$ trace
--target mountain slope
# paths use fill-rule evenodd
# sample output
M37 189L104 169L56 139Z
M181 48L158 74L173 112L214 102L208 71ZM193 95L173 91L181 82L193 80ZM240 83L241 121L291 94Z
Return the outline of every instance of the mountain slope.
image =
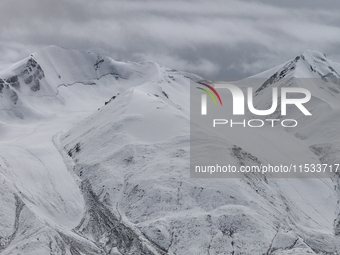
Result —
M1 120L1 177L12 189L4 189L2 197L9 201L2 206L3 213L1 219L5 222L4 229L0 237L1 249L3 254L12 254L19 250L23 250L25 254L46 254L50 252L60 252L88 254L98 254L104 252L92 242L74 234L72 229L78 225L82 217L86 205L76 178L65 163L63 158L58 150L58 138L61 130L68 129L82 119L95 111L114 95L129 88L135 84L158 76L158 66L154 63L123 63L115 62L110 58L88 53L66 50L54 46L45 48L26 59L3 70L0 77L4 82L1 105L2 109ZM32 238L39 240L45 235L49 237L40 242L34 242L28 238L31 234L26 235L24 230L19 236L17 228L25 225L28 219L31 223L25 228L33 230ZM44 75L38 78L40 86L38 90L32 89L34 79L30 82L24 82L28 75L33 77L37 70ZM5 90L15 93L17 101L12 101L12 95ZM47 231L36 231L34 226L39 226ZM28 210L30 216L21 213ZM119 74L111 70L119 70ZM69 243L75 243L76 248ZM36 246L41 246L40 251ZM17 214L17 218L12 217Z
M50 46L0 72L1 141L0 146L0 207L0 254L78 254L203 254L335 254L340 252L338 213L338 177L303 179L276 179L247 175L240 179L202 179L190 178L190 134L189 77L199 80L199 77L169 69L152 62L132 63L117 62L108 57ZM338 162L338 94L329 88L336 88L337 65L318 53L309 51L289 62L266 81L258 85L257 106L268 106L270 88L291 77L326 79L323 90L312 84L319 101L327 103L327 107L314 108L322 113L315 118L319 125L306 122L306 128L290 132L282 128L257 130L252 132L230 130L220 144L229 148L229 154L224 156L234 164L253 164L255 158L262 163L275 162L276 158L292 162ZM279 75L285 70L285 76L282 80ZM308 70L309 63L313 69Z
M308 89L312 95L312 99L306 104L312 113L318 114L319 110L324 111L324 108L338 109L340 100L340 65L326 58L325 55L317 51L307 50L301 55L290 61L273 74L258 88L254 92L254 106L259 109L269 109L272 102L267 100L272 97L272 87L276 87L280 88L285 87L296 87ZM287 109L289 117L300 117L302 116L301 112L294 111L291 107ZM277 109L270 117L279 118L281 109L279 106ZM256 80L256 76L249 79L251 80ZM279 101L281 98L279 95Z
M94 115L80 123L61 137L62 145L76 163L75 170L86 185L86 189L97 194L104 207L110 208L112 215L119 215L124 223L133 225L146 236L169 254L267 254L303 254L323 252L333 252L339 249L339 240L334 234L334 221L336 217L337 195L334 191L335 183L330 179L286 179L280 180L260 178L230 179L189 179L189 135L177 127L188 127L188 105L177 101L187 93L178 93L180 78L174 76L176 82L160 85L167 96L157 93L149 83L120 95ZM284 155L289 162L295 159L295 147L297 153L309 147L282 129L273 131L265 130L268 140L261 139L263 131L248 133L229 132L222 146L230 145L230 162L247 161L248 152L260 159L265 163ZM95 220L91 214L87 212L81 225L77 227L78 233L92 239L109 239L106 232L102 233L95 232L90 222ZM309 150L302 160L309 162L318 162L316 154ZM169 132L167 119L171 121L176 134ZM281 151L277 149L281 141L285 141ZM282 138L276 141L272 138L279 134ZM152 110L153 121L147 118ZM148 126L149 132L138 128ZM172 105L181 105L180 111ZM291 154L283 155L288 152L285 148L289 148ZM161 138L155 139L159 134L164 134ZM145 106L140 109L135 103ZM313 191L317 188L318 192L317 196ZM162 111L160 117L156 111ZM173 116L181 118L176 121ZM261 152L256 149L262 148Z
M138 80L138 83L151 77L157 74L157 66L153 63L129 63L117 62L108 57L90 53L64 49L54 46L49 46L33 54L25 59L6 68L0 71L0 95L1 99L0 106L0 113L3 119L9 116L11 120L13 117L29 119L37 119L53 115L55 111L59 111L61 105L66 105L67 108L76 107L80 110L84 110L84 106L88 109L94 109L92 105L101 102L103 97L108 100L114 93L118 93L120 89L134 85L133 80Z

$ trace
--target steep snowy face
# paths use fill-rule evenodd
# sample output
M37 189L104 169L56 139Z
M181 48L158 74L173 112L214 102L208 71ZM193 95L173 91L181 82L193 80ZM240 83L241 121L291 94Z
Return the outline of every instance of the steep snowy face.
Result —
M158 75L157 66L153 63L127 63L117 62L108 57L88 52L81 52L73 50L69 50L54 46L49 46L35 53L23 60L8 67L0 71L0 114L2 118L10 119L14 117L22 119L36 119L53 116L55 111L60 111L64 105L64 109L75 107L79 110L89 109L93 109L100 106L104 97L107 101L110 96L121 89L125 91L125 86L129 87L134 85L133 79L139 82L148 79L154 75ZM129 80L129 82L125 82L121 80Z
M325 55L317 51L308 50L294 59L288 62L273 74L271 75L269 79L263 80L262 84L254 92L254 105L258 109L270 109L272 102L272 88L275 87L279 88L286 87L296 87L308 89L312 93L312 98L307 105L312 112L317 113L324 108L339 108L340 96L340 65L326 58ZM291 117L302 117L301 112L293 110L289 110ZM278 118L280 114L281 109L280 107L269 117ZM255 76L254 78L248 78L254 80L259 79ZM279 101L282 99L279 93Z
M18 100L18 96L17 94L7 82L6 80L0 79L0 95L3 109L9 109L14 105L16 105Z
M322 78L325 82L330 81L335 84L339 84L340 80L340 74L339 76L340 69L340 65L328 59L327 59L325 55L317 51L307 50L302 54L298 56L294 59L288 62L271 76L261 87L256 90L256 94L260 93L261 91L274 83L276 83L285 78L287 79L292 78Z
M0 75L8 85L25 95L48 96L52 96L56 94L58 86L63 85L67 85L78 82L84 82L85 83L99 78L104 75L117 75L112 59L95 54L64 49L56 46L49 46L35 53L23 60L0 71Z

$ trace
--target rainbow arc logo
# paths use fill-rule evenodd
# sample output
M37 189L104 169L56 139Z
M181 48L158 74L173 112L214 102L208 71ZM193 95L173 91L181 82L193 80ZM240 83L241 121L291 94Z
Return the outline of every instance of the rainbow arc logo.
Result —
M217 105L217 102L216 97L218 100L220 105L222 106L222 101L220 96L216 90L215 89L215 88L208 84L201 82L196 82L199 84L207 88L198 87L196 88L205 92L206 94L202 94L201 99L201 114L203 115L207 115L207 95L211 98L215 105Z
M197 89L199 89L203 91L211 98L215 105L217 105L217 101L215 97L216 96L221 106L222 106L222 101L220 96L216 90L211 85L201 82L197 82L197 83L202 85L208 88L208 89L200 87L197 87ZM211 90L208 90L209 89Z

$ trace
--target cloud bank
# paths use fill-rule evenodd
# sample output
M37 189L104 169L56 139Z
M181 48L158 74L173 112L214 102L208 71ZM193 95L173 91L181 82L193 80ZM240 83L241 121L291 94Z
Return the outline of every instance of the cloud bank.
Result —
M340 21L339 16L340 4L337 0L263 1L215 0L211 1L175 0L158 1L152 0L113 1L109 0L29 0L2 0L0 4L0 21L1 36L0 45L1 63L16 61L45 46L52 44L68 48L93 51L106 54L117 60L128 60L135 61L152 60L171 68L192 72L211 79L239 79L260 72L289 60L307 49L315 49L323 52L331 59L340 60Z

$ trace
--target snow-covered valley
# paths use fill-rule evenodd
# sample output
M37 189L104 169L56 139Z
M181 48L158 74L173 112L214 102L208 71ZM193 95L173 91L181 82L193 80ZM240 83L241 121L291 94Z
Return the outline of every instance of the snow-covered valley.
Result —
M269 178L247 175L242 178L204 179L190 178L190 78L196 80L200 77L164 67L152 62L118 62L108 57L51 46L34 53L24 60L0 70L0 254L44 255L49 254L85 255L90 254L167 254L171 255L256 254L340 254L339 200L340 196L338 178L335 174L328 177L313 175L314 178ZM276 158L286 162L305 163L340 163L339 96L340 65L329 60L318 52L306 51L299 58L254 77L265 81L258 84L258 96L255 100L257 105L267 107L267 89L274 83L279 84L281 77L325 78L325 88L313 87L314 93L321 96L313 99L313 110L319 116L293 132L280 128L263 129L250 132L231 130L223 143L230 147L231 154L226 156L233 163L248 162L247 155L253 155L262 162L275 162Z

